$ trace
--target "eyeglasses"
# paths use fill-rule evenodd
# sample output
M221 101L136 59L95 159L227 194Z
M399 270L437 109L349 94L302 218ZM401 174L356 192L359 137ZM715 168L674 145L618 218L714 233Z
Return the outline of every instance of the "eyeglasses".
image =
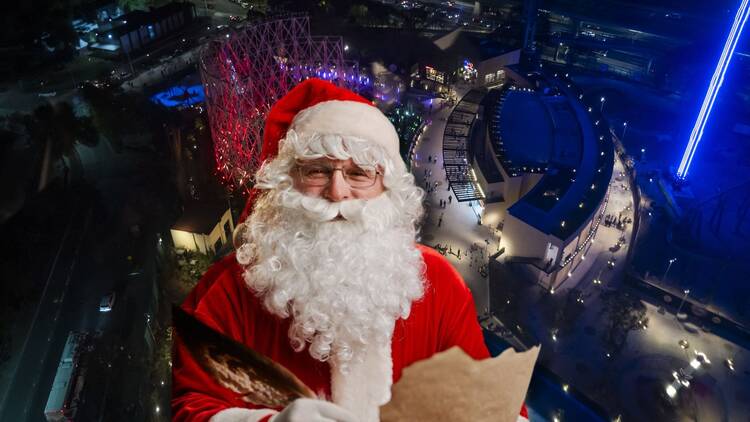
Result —
M376 167L363 165L337 168L329 165L318 163L301 164L297 163L296 167L303 184L312 187L321 187L329 185L333 177L334 172L340 170L345 180L352 188L359 189L363 189L371 187L375 184L378 175L383 173L378 171Z

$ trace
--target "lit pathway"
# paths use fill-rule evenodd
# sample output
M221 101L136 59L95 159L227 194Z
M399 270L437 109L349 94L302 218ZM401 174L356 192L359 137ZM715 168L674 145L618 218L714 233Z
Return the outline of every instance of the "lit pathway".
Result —
M604 215L609 215L615 218L631 219L631 223L625 225L624 230L620 230L614 226L606 226L603 218L591 245L584 249L584 259L572 270L567 280L563 281L558 291L562 292L567 289L577 287L585 291L592 281L604 272L611 271L617 273L623 272L632 232L633 206L633 200L631 188L622 163L616 155L612 176L607 195L608 201ZM607 268L607 263L610 259L614 259L614 269ZM621 237L626 241L618 249L616 245ZM594 216L594 221L600 217Z
M412 172L415 176L417 185L424 188L427 180L433 187L435 182L439 184L433 192L427 194L427 202L426 216L422 230L422 243L433 247L439 244L450 248L446 256L463 277L473 294L478 314L484 313L488 305L488 288L487 277L480 274L479 265L488 261L486 252L495 253L497 240L491 228L477 224L477 212L467 202L459 203L448 186L442 158L442 139L447 119L453 107L440 108L444 101L436 98L432 115L427 116L429 123L420 137L415 149L415 158L412 163ZM458 86L457 90L459 99L469 91L470 87ZM453 200L443 209L439 203L441 199L448 201L451 195ZM478 246L475 252L469 253L472 243ZM485 239L489 241L489 247L485 252ZM431 176L425 176L425 169L431 172ZM427 161L429 156L433 158L432 162ZM472 262L472 254L477 260Z
M200 45L179 55L168 59L161 63L145 71L137 72L137 76L121 84L120 88L126 91L142 89L145 86L153 85L188 67L193 66L197 61L201 47Z

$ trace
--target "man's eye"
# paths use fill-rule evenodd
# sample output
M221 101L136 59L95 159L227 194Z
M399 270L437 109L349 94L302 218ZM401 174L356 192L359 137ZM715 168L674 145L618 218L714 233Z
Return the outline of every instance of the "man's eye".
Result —
M364 177L370 175L368 174L370 173L363 169L359 168L353 168L348 171L349 175L351 176L355 176Z
M305 174L309 176L322 176L327 174L328 172L326 168L320 167L314 167L306 169Z

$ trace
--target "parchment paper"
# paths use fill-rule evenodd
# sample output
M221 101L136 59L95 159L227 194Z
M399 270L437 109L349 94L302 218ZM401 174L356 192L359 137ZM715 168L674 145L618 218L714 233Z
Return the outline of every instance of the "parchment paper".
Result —
M477 361L468 356L459 348L455 347L435 355L429 359L417 362L404 370L402 377L392 388L392 400L381 408L381 422L420 421L516 422L522 405L539 352L539 345L525 352L517 353L509 347L500 355L494 358Z

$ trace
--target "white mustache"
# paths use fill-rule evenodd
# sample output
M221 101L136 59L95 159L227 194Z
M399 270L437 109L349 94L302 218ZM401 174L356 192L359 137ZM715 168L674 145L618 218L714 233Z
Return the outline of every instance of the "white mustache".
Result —
M331 221L340 216L349 221L357 222L362 220L367 201L359 199L351 200L340 202L332 202L321 198L306 196L302 195L299 203L299 207L305 214L310 219L317 222L326 222Z
M302 214L300 217L316 223L334 222L339 216L348 222L362 225L370 229L381 230L390 227L399 221L399 210L386 193L370 199L356 199L339 202L332 202L320 197L307 196L295 190L289 190L281 193L282 197L279 204L285 208L296 210Z

